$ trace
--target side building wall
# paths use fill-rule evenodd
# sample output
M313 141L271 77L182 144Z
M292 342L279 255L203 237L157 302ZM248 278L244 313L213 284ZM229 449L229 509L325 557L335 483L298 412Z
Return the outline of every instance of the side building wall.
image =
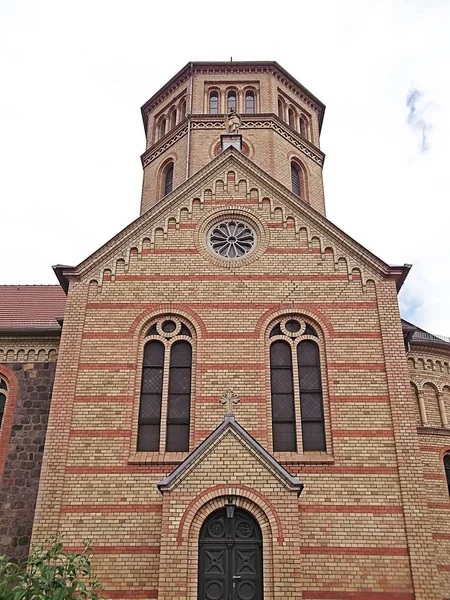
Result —
M419 440L421 463L423 470L423 480L421 484L424 488L427 501L428 517L428 525L434 544L434 554L438 571L439 587L444 597L450 596L450 527L449 523L450 507L450 492L444 466L444 457L450 454L450 429L448 423L450 419L450 350L436 348L414 344L408 355L409 372L411 384L411 392L416 408L417 435Z

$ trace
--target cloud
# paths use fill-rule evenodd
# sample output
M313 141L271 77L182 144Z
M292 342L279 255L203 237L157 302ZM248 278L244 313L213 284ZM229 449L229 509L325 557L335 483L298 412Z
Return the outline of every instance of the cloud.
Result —
M414 323L420 316L420 313L422 309L423 303L420 297L416 294L414 290L406 288L408 289L402 290L399 300L400 302L401 316L406 320Z
M417 89L414 89L407 95L406 104L409 110L409 113L407 117L407 122L413 131L419 134L420 144L420 152L425 153L430 149L429 134L433 126L428 122L429 104L423 105L424 94Z

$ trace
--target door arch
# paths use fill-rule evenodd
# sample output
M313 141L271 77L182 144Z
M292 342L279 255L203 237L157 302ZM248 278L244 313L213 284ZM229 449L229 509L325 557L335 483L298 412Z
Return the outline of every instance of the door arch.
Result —
M262 534L258 522L246 511L235 506L233 516L229 517L225 508L213 512L204 522L200 530L199 543L198 600L263 600Z

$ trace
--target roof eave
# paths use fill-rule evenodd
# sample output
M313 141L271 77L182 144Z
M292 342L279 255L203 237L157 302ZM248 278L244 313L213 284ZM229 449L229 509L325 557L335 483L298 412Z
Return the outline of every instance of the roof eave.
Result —
M75 267L67 265L57 264L52 267L57 278L62 288L67 296L69 285L69 281L67 277L69 271L75 271Z
M416 339L412 338L410 341L410 347L417 346L421 346L432 347L445 350L450 351L450 343L444 340L438 339Z
M413 265L407 263L402 266L390 266L391 271L391 275L396 279L396 283L397 293L399 293Z
M11 337L60 337L61 333L61 326L49 327L34 327L30 326L28 327L0 327L0 337L10 336Z

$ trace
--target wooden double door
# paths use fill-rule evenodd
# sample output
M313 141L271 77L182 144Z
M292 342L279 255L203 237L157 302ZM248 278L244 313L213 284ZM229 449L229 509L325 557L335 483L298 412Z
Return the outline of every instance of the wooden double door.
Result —
M198 596L199 600L263 600L262 545L262 539L260 527L253 517L247 512L236 507L231 518L227 516L225 508L212 513L205 521L200 531L199 546L199 571Z

